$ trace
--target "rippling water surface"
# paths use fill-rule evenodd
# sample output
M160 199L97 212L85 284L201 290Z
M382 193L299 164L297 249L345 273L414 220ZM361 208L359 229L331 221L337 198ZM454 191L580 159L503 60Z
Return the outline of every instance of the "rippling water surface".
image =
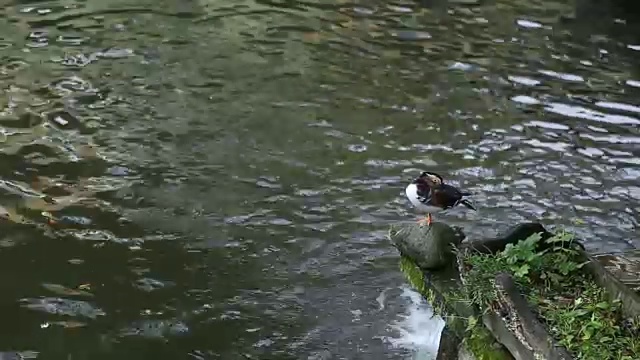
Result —
M265 0L222 2L210 0L4 1L0 14L0 218L0 353L47 359L167 358L226 359L400 359L415 356L438 339L415 329L440 326L427 318L429 310L405 288L396 252L384 238L389 223L415 219L402 195L403 186L419 168L434 170L476 194L477 213L455 211L435 218L463 227L470 237L486 235L526 219L541 219L551 227L567 227L576 231L593 251L614 251L640 247L637 231L640 196L640 40L635 22L587 7L576 10L568 1L494 1L483 5L402 1L287 1Z

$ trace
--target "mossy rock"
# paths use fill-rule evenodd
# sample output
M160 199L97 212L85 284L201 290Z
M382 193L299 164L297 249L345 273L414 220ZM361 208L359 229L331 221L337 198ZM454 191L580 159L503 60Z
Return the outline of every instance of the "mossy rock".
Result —
M392 226L389 232L389 238L402 255L409 258L422 269L428 270L439 269L455 263L455 259L454 248L458 246L464 238L464 235L460 229L455 229L443 223L436 222L428 226L415 223Z

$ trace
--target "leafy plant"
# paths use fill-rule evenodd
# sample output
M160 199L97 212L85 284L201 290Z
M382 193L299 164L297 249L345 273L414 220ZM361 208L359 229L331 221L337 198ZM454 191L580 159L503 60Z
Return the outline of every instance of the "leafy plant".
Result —
M508 266L509 270L519 279L524 279L529 273L532 268L538 268L541 264L542 253L536 252L536 249L541 238L541 234L534 234L528 238L515 244L508 244L505 249L498 255L498 259L504 260Z

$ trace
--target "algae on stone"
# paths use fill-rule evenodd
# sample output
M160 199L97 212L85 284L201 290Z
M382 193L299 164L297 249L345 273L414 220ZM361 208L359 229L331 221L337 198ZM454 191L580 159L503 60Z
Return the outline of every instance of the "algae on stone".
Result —
M490 332L484 326L470 326L468 333L464 340L465 347L468 352L473 355L476 360L502 360L513 359L510 353L503 348L496 340Z

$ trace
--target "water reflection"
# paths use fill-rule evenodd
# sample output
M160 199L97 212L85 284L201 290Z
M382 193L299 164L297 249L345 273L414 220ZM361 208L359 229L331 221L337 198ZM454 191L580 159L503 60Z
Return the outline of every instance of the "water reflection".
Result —
M636 247L640 171L637 48L633 21L599 15L604 27L590 27L583 13L562 2L496 2L491 4L399 1L385 2L244 1L228 5L210 1L10 2L0 10L0 169L0 265L7 276L0 284L3 323L0 327L0 349L50 358L156 355L210 359L260 358L268 354L283 358L407 358L413 350L410 331L412 321L397 322L414 307L405 297L396 251L384 240L388 223L414 218L402 195L403 184L420 168L432 168L477 194L478 213L452 212L441 219L463 227L471 238L504 229L514 222L539 218L552 227L568 227L587 240L589 249L612 251ZM387 293L383 310L378 298Z

